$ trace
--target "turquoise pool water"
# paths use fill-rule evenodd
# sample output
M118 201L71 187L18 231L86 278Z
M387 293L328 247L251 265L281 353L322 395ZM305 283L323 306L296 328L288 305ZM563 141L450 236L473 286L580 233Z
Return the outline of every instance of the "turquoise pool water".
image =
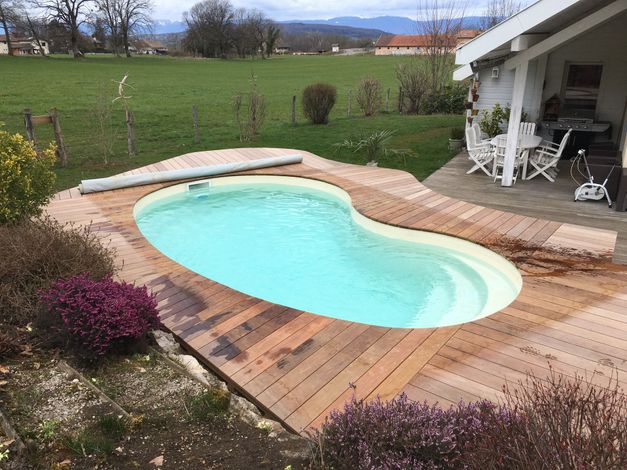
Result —
M136 221L143 235L162 253L193 271L244 293L275 303L321 315L374 325L409 328L440 326L467 322L503 307L514 299L519 289L514 276L485 262L484 255L498 256L466 241L464 246L483 250L478 257L473 249L454 249L434 244L403 240L369 230L355 220L349 203L336 195L317 189L270 182L238 184L234 183L188 191L185 185L163 197L149 197L136 211Z

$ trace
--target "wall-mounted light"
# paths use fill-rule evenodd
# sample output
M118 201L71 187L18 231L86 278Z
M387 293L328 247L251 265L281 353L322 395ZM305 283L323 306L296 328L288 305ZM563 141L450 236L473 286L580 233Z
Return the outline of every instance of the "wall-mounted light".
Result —
M499 67L494 67L492 68L491 77L493 79L498 79L499 77Z

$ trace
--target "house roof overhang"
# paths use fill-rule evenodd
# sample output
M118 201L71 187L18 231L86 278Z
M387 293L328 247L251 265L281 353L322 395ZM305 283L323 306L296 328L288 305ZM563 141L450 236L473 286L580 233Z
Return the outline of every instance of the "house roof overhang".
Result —
M558 33L570 27L574 30L572 35L562 35L562 43L596 25L589 21L585 24L585 19L593 15L602 16L598 14L602 9L614 13L627 10L627 0L538 0L515 15L507 19L460 47L456 54L456 64L463 65L454 72L454 80L462 80L471 76L473 72L479 69L492 66L497 62L505 62L513 67L517 61L511 59L522 52L529 57L529 50L535 47L540 52L543 48L538 46L549 41L553 37L552 45L556 47L561 43L555 40Z

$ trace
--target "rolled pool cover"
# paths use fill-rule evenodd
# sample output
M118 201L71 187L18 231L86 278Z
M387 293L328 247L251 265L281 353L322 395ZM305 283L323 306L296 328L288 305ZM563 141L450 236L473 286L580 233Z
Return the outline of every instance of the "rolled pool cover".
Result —
M300 154L289 155L238 162L158 172L133 175L121 176L84 180L79 184L79 191L83 194L98 192L157 183L211 176L235 172L292 164L301 163L303 158Z

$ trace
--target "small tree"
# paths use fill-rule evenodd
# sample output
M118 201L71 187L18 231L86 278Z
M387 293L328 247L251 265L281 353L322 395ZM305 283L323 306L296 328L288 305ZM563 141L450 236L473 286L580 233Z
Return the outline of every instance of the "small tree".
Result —
M371 116L377 113L382 104L382 97L383 89L381 83L375 78L367 77L362 79L359 85L356 99L365 116Z
M396 69L396 76L400 84L403 95L403 101L407 103L406 112L410 114L417 114L420 110L423 100L432 91L430 86L431 80L429 71L425 64L417 59L410 62L399 64Z
M234 102L234 109L239 129L240 137L240 142L249 141L257 135L265 120L266 112L266 107L265 98L258 90L255 76L253 75L251 81L251 89L248 95L245 97L240 94L235 97Z
M13 223L29 217L39 215L43 207L53 195L56 176L52 169L56 159L55 148L52 144L45 150L38 155L32 142L27 141L21 134L13 134L0 130L0 224Z
M105 86L101 85L98 89L92 113L97 129L96 139L102 153L103 159L105 165L109 164L109 158L113 153L113 147L115 139L115 132L112 123L112 103Z
M325 83L318 83L307 86L303 91L302 100L303 111L306 117L314 124L324 124L328 123L328 117L336 101L337 95L337 91L335 86Z

